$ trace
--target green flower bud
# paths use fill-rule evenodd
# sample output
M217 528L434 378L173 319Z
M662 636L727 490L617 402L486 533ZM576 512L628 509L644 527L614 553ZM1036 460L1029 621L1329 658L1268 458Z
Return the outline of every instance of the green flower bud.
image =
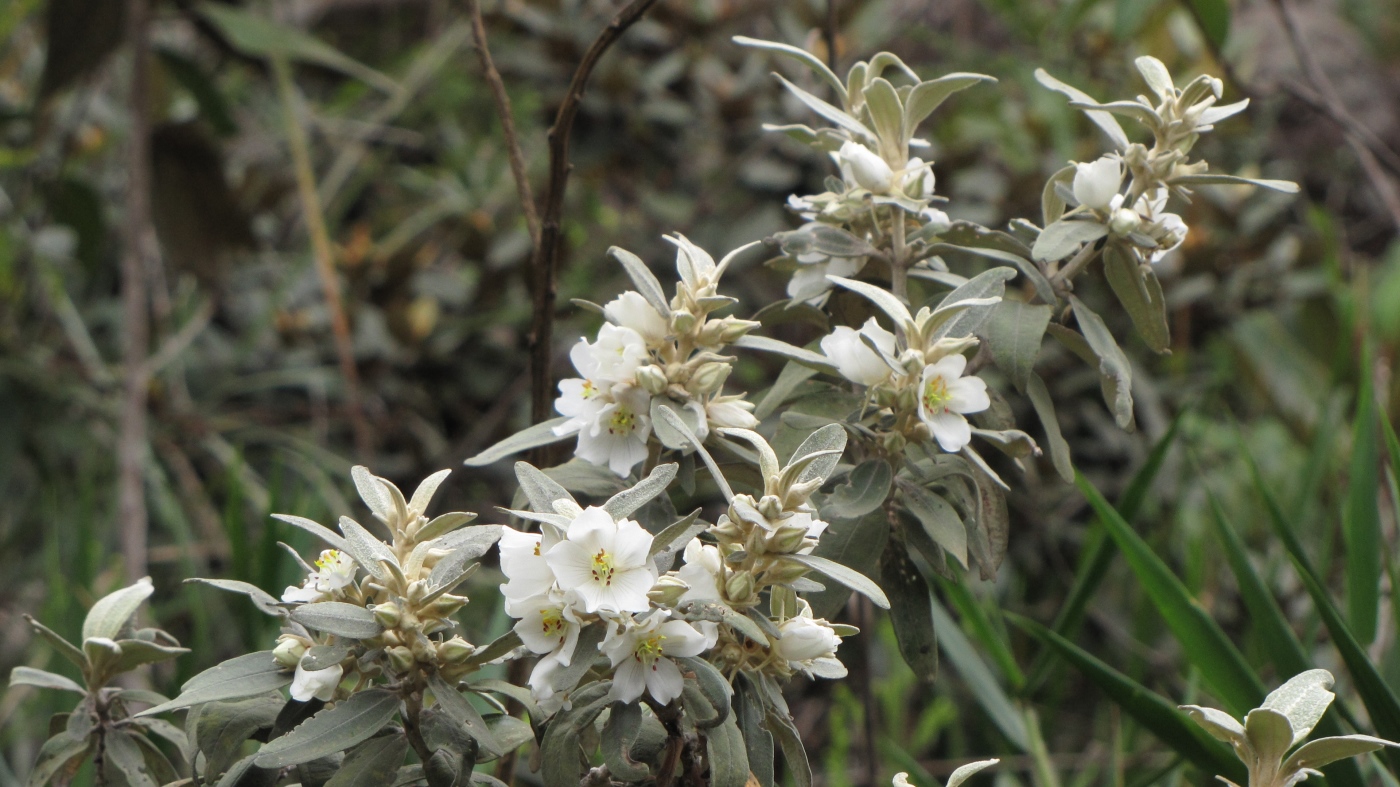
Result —
M666 372L660 367L652 363L639 368L636 373L638 384L649 393L653 395L660 395L667 389L669 382Z
M791 525L782 525L769 535L767 542L768 551L780 554L792 554L802 547L807 535L808 530L807 526Z
M728 599L738 602L748 601L752 595L755 587L752 573L748 571L739 571L731 574L727 579L725 585L725 594Z
M1136 231L1141 221L1137 213L1126 208L1120 208L1112 213L1109 223L1109 228L1115 235L1124 236Z
M732 370L730 364L719 362L708 362L701 365L692 376L686 387L691 393L702 396L714 393L720 390Z
M459 664L464 662L469 658L476 648L460 636L455 636L437 645L437 656L441 662L449 664Z
M694 328L696 321L696 317L690 312L683 309L673 311L672 316L672 329L679 334L687 334Z
M905 437L901 434L897 432L891 432L882 436L882 445L885 451L893 455L897 455L903 452L907 442Z
M386 629L398 627L402 614L400 607L395 602L386 602L386 603L375 605L371 610L377 622Z
M781 502L777 496L773 495L765 495L759 500L758 507L760 513L770 521L777 520L782 514L783 509Z
M415 664L414 656L412 652L409 648L399 645L390 648L386 650L386 654L392 667L395 672L402 673L407 672L414 668Z
M665 575L659 578L647 595L652 602L664 607L674 607L685 592L689 590L689 585L674 575Z
M743 320L731 317L726 317L721 322L723 327L719 338L722 343L731 344L737 341L755 328L759 327L761 323L749 320Z
M445 594L434 601L428 611L428 615L432 617L445 618L452 616L468 602L468 597Z
M309 647L305 640L295 635L285 634L279 637L278 644L273 651L273 658L282 666L288 668L295 668Z
M792 560L778 560L765 571L765 580L774 584L786 584L806 575L809 571L807 566Z

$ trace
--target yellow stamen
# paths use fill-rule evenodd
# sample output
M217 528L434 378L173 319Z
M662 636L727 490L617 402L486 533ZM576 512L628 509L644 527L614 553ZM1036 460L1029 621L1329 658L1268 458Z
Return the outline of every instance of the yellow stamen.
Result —
M630 432L634 429L636 421L636 417L629 408L620 405L613 413L609 422L609 432L613 434L626 433Z
M610 586L613 575L615 571L613 557L601 548L592 558L592 564L591 573L594 580L602 583L606 586Z
M323 571L327 570L332 566L339 562L340 554L339 550L330 549L322 552L315 564L317 568Z
M946 410L946 406L952 397L948 389L947 381L940 375L929 380L925 385L922 398L925 408L932 412L937 412L941 410Z

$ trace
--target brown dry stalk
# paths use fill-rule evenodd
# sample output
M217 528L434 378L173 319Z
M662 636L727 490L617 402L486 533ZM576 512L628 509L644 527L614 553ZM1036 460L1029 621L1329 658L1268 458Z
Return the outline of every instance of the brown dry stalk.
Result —
M612 44L654 4L657 0L632 0L603 29L582 58L548 135L550 154L549 180L545 192L539 239L531 262L533 319L529 336L532 375L531 384L532 421L538 423L548 419L553 396L552 363L552 335L555 303L557 295L557 270L561 233L561 218L570 165L568 158L571 134L581 100L594 67Z
M147 455L147 396L150 377L147 355L150 330L150 318L146 284L148 264L158 256L150 206L150 142L148 29L150 12L148 0L131 0L128 10L127 34L132 54L131 82L128 100L130 123L126 192L126 228L121 266L121 293L123 305L124 372L123 397L117 451L118 477L118 512L126 581L131 582L147 574L148 517L144 486L144 465Z
M358 373L354 358L350 329L343 307L334 260L334 253L326 226L310 157L306 132L298 118L290 65L284 57L276 56L271 60L283 112L287 139L293 161L302 213L312 245L314 260L330 315L340 370L346 386L346 405L353 432L356 452L362 461L369 461L373 449L372 435L361 407Z
M472 33L480 62L497 107L513 178L517 186L518 196L531 238L532 245L537 247L540 239L540 221L529 179L523 152L514 122L511 101L501 76L495 65L489 49L485 27L480 8L479 0L467 0L467 6L471 17Z

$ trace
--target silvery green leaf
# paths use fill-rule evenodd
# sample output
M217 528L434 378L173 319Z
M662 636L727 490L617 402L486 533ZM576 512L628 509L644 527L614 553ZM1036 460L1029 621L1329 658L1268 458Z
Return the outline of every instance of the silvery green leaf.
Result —
M358 465L352 468L352 478L359 494L365 504L377 518L387 523L395 520L396 508L392 495L383 480L376 476L366 467Z
M1084 110L1084 114L1102 130L1116 149L1121 150L1128 148L1129 141L1122 128L1111 114L1097 110ZM1036 69L1035 78L1047 88L1067 96L1073 101L1088 103L1096 103L1089 95L1051 76L1043 69Z
M153 593L153 587L148 576L127 587L100 598L90 609L83 623L81 638L85 640L92 638L115 639L143 601Z
M843 103L848 95L846 87L827 65L814 55L800 48L782 43L751 38L743 36L736 36L731 39L741 46L769 51L795 59L812 69L816 74L833 87Z
M1028 379L1026 392L1046 434L1046 439L1053 465L1064 483L1074 483L1074 472L1068 443L1064 438L1055 411L1053 401L1043 380L1033 372Z
M775 452L767 440L761 435L751 430L735 428L723 428L718 431L725 436L741 439L753 446L757 454L760 471L765 478L777 476L781 470L781 466ZM790 364L787 368L794 368Z
M158 787L156 779L152 774L134 734L119 730L104 736L104 745L105 764L118 770L129 787Z
M557 435L553 430L565 423L569 418L561 416L531 426L504 439L465 461L466 466L484 466L516 453L572 438L573 434Z
M1034 305L1012 300L1003 300L992 307L980 334L984 339L998 367L1006 373L1018 390L1025 391L1040 349L1044 334L1052 314L1050 305Z
M607 625L603 623L595 623L584 627L580 630L571 659L570 664L555 671L550 677L550 682L555 691L567 691L575 687L592 666L594 661L598 656L598 649L608 631Z
M164 645L138 639L124 639L116 641L122 652L113 666L113 672L118 673L128 671L144 664L157 663L169 660L190 652L187 648Z
M466 662L468 664L478 666L497 660L509 654L523 644L518 634L512 628L492 642L474 651Z
M839 227L820 222L810 222L796 230L777 233L771 238L780 245L785 254L794 258L806 254L816 254L828 257L847 258L859 258L874 254L879 251L865 240Z
M504 751L479 713L470 701L438 674L434 674L428 680L428 686L437 700L439 707L466 730L477 743L480 749L495 758L503 755Z
M764 674L746 673L758 685L758 693L765 717L764 727L769 731L783 753L789 776L796 787L812 787L812 777L810 763L789 709L779 687L771 676Z
M1200 116L1198 120L1198 127L1211 126L1236 114L1247 108L1251 99L1246 99L1228 105L1208 107Z
M702 458L726 500L732 499L735 494L716 463L681 415L667 405L653 407L654 427L656 423L662 423L679 433L684 439L684 447L694 449Z
M312 534L334 548L348 552L348 546L343 538L330 529L311 520L303 517L281 514L271 514L272 518L294 526Z
M390 573L382 566L383 561L395 566L399 565L394 553L381 541L356 522L348 517L342 516L339 521L339 525L346 538L346 550L364 570L380 581L386 581Z
M1286 775L1303 768L1317 769L1341 759L1367 753L1388 746L1396 746L1396 743L1372 736L1355 734L1351 735L1322 738L1311 741L1298 748L1284 763L1280 773Z
M939 312L962 302L976 305L942 322L929 338L936 339L947 337L960 338L974 334L989 315L992 307L1004 294L1006 283L1016 277L1016 270L1005 267L997 267L982 272L946 295L938 306Z
M343 763L332 778L323 787L379 787L396 783L395 777L403 763L409 745L406 735L399 731L390 734L373 737L357 746L347 754Z
M623 480L608 468L574 457L563 464L544 469L544 473L571 492L586 495L590 497L609 497L625 488Z
M1133 410L1131 388L1131 367L1127 358L1100 317L1075 296L1071 295L1069 299L1087 346L1098 360L1098 367L1103 380L1105 397L1120 428L1129 429L1133 422ZM1061 332L1055 332L1056 338L1068 339L1061 336Z
M1218 185L1248 185L1260 187L1287 194L1296 194L1300 190L1298 184L1290 181L1255 179L1222 174L1213 174L1206 173L1200 174L1178 176L1171 179L1168 183L1173 186Z
M949 776L945 787L958 787L971 776L989 767L999 763L1000 759L990 759L971 763L959 767Z
M876 135L859 121L847 113L797 86L780 75L775 75L782 84L795 96L820 116L853 133L859 138L865 140L876 140Z
M350 652L350 643L338 642L334 644L314 645L309 648L303 656L300 663L304 670L314 671L328 668L343 661Z
M85 736L78 737L64 730L44 742L31 769L27 784L31 787L41 787L46 784L58 774L66 774L71 778L96 743L95 737Z
M895 325L912 331L914 321L907 305L889 291L868 283L831 275L826 275L827 280L864 296L894 321Z
M669 318L671 311L660 282L641 259L627 250L615 246L610 248L608 253L621 264L640 293L661 316Z
M618 493L606 501L602 507L617 521L624 518L665 492L667 488L676 477L679 468L675 462L656 466L648 476L629 489Z
M830 560L814 555L792 554L784 557L807 566L823 574L848 588L864 595L882 609L889 609L889 601L882 590L874 582L864 575L850 568Z
M1216 739L1233 744L1246 742L1244 726L1237 720L1228 714L1214 708L1192 705L1184 705L1179 708L1186 712L1189 717Z
M689 452L692 445L699 445L692 438L702 425L702 416L693 409L685 406L666 396L653 396L650 402L650 415L654 435L665 448ZM663 418L659 412L664 408L676 413L685 423L688 429L684 432L672 427L669 421Z
M527 462L520 461L515 464L515 473L522 490L526 495L533 510L539 513L548 514L555 512L554 501L562 498L574 501L573 496L559 483Z
M808 126L803 124L777 124L765 123L761 125L763 131L781 133L802 144L812 146L818 145L820 141L818 133Z
M429 576L430 593L440 591L449 592L467 578L479 564L470 563L477 556L469 556L471 551L467 549L460 549L452 552L438 561L434 566Z
M328 601L300 605L291 611L291 618L309 628L342 637L354 639L366 639L374 637L383 632L383 627L379 624L370 610L364 607L344 602Z
M433 548L453 553L464 551L464 560L473 560L485 554L501 537L503 525L475 525L454 531L437 539L433 544Z
M981 82L995 83L997 79L985 75L970 73L954 73L932 80L921 82L913 87L905 101L905 111L903 136L906 140L912 138L916 128L952 94L973 86Z
M185 579L186 583L202 584L228 592L237 593L247 596L259 610L265 614L277 617L285 617L288 611L281 606L279 600L260 588L250 583L234 580L198 578Z
M1065 258L1077 251L1083 244L1096 241L1108 235L1108 227L1096 221L1089 220L1061 219L1046 227L1036 241L1031 251L1035 259L1041 261L1057 261Z
M632 748L640 734L642 725L641 706L637 703L618 703L613 705L608 719L601 732L601 751L612 778L628 783L642 782L651 775L650 769L643 763L636 762L632 756Z
M956 559L965 570L968 566L967 555L967 532L962 519L951 505L940 496L916 484L900 479L898 482L904 504L920 523L923 529L934 543Z
M649 552L649 558L656 564L658 571L663 573L671 568L677 555L681 553L693 538L708 529L708 523L697 521L701 509L697 509L690 514L666 527L654 537Z
M52 647L60 654L86 674L88 665L82 650L52 630L40 623L31 616L26 614L23 619Z
M708 662L702 659L691 657L682 657L677 659L685 671L694 673L696 682L702 695L715 712L714 718L706 727L718 725L730 717L733 689L729 681L721 672Z
M204 755L204 772L207 776L222 773L235 761L245 741L261 730L270 730L287 701L279 697L264 696L233 702L217 702L205 704L199 711L194 736L197 750Z
M1103 249L1103 264L1106 279L1129 315L1142 338L1156 352L1163 353L1169 351L1170 339L1165 302L1160 284L1154 272L1138 264L1136 257L1115 244L1110 243Z
M429 476L421 482L414 492L408 506L412 511L422 514L427 508L441 485L451 473L451 469L443 469Z
M709 784L713 787L745 787L750 777L747 751L744 739L733 716L726 716L723 722L705 732L707 759L709 763Z
M448 512L433 518L415 533L415 538L421 541L439 538L475 518L475 514L468 512Z
M888 462L877 457L865 461L855 467L849 475L847 482L836 487L822 504L821 511L824 518L853 519L880 508L887 499L893 479L893 472Z
M193 677L182 686L181 694L172 700L140 712L135 716L150 716L205 703L254 696L276 690L291 683L294 673L278 664L270 651L260 651L230 659Z
M885 79L877 77L869 82L863 92L865 104L878 136L882 153L902 155L905 149L904 122L904 110L898 95L891 83Z
M805 483L817 480L825 481L835 469L846 447L848 437L844 428L836 424L830 424L817 429L804 440L792 454L788 467L796 465L811 457L815 457L800 474L796 479L798 483Z
M1261 763L1268 764L1281 762L1294 741L1294 734L1287 717L1283 714L1267 708L1256 708L1248 713L1244 720L1245 737L1254 753Z
M1164 100L1174 98L1176 94L1173 79L1164 64L1159 60L1150 56L1142 56L1135 59L1135 65L1148 85L1158 97Z
M88 694L87 690L73 680L58 674L26 666L17 666L11 672L8 686L26 685L41 688L69 691L84 695Z
M1069 165L1056 172L1047 182L1042 193L1042 215L1043 225L1048 227L1061 219L1064 214L1067 203L1059 192L1058 185L1070 186L1077 171L1077 166Z
M1324 669L1313 669L1298 674L1270 693L1265 699L1261 707L1279 712L1288 718L1294 733L1293 745L1302 740L1309 734L1335 698L1330 689L1334 682L1332 674Z
M1152 108L1137 101L1117 101L1101 104L1093 102L1075 102L1071 101L1070 106L1077 109L1095 111L1104 111L1129 117L1141 123L1149 128L1156 128L1161 125L1161 119Z
M796 362L810 368L833 375L840 376L836 369L824 355L771 338L747 334L735 342L730 346L775 354Z
M1034 439L1024 431L1013 429L997 430L973 428L973 435L987 441L1007 455L1016 459L1020 459L1040 455L1040 449Z
M399 696L388 689L374 688L355 693L348 698L324 709L288 733L265 744L256 756L255 765L266 768L282 768L310 761L343 751L374 736L392 719L399 709Z

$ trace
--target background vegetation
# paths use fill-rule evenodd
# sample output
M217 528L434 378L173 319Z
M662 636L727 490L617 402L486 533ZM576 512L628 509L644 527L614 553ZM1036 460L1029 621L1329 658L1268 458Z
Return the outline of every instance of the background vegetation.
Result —
M997 779L1056 785L1208 779L1091 680L1033 626L1056 626L1069 642L1168 700L1232 708L1223 643L1256 686L1275 686L1303 664L1332 669L1349 712L1393 739L1371 699L1399 686L1396 443L1389 424L1400 403L1391 371L1400 345L1400 177L1381 151L1400 148L1400 6L1391 0L1288 3L1309 55L1300 65L1275 2L1132 0L838 0L834 15L841 63L888 48L927 76L960 70L992 74L1000 84L959 94L933 126L938 187L950 215L992 225L1036 213L1043 180L1067 161L1095 159L1101 142L1064 100L1034 84L1037 65L1103 99L1141 92L1131 58L1151 53L1180 75L1226 74L1226 92L1255 102L1205 142L1204 155L1235 172L1299 180L1304 197L1212 189L1183 212L1192 234L1163 264L1175 345L1164 357L1132 341L1138 431L1120 432L1100 402L1095 375L1047 344L1048 378L1080 472L1123 511L1122 523L1036 462L1013 485L1010 553L995 581L949 581L935 615L944 662L937 675L914 675L901 661L887 622L856 615L866 632L841 649L853 678L794 688L796 717L825 785L885 783L895 769L940 777L971 757L1002 755ZM440 509L489 512L510 502L510 467L461 468L461 460L528 424L528 235L462 4L445 0L283 0L242 5L175 0L155 3L150 31L150 203L160 254L141 270L151 319L148 452L142 464L155 618L195 652L150 680L166 688L227 656L267 646L275 632L245 603L180 581L187 576L235 577L277 593L300 572L276 541L311 547L267 514L348 512L348 466L360 462L403 484L454 466ZM0 15L0 387L0 665L68 669L22 623L26 612L69 634L93 599L124 583L117 489L124 372L121 256L128 215L131 56L118 0L12 0ZM555 346L562 371L568 346L597 322L568 299L606 300L626 285L604 250L620 244L667 272L666 232L679 231L716 253L797 225L782 207L787 194L819 185L828 165L759 126L805 118L768 73L779 63L728 41L739 34L798 43L826 56L827 0L662 0L599 64L575 129ZM533 183L545 181L546 129L580 55L616 8L599 0L507 0L483 4L493 51L513 100ZM305 135L348 325L358 391L349 391L298 193L289 116ZM19 784L57 706L28 688L0 697L0 785ZM744 316L782 296L785 275L754 264L728 276ZM485 570L464 616L483 641L508 626ZM735 388L760 392L781 366L750 354L736 371ZM1188 594L1220 624L1222 639L1181 617ZM817 335L768 316L770 332L798 345ZM283 85L262 56L271 47L293 63Z

